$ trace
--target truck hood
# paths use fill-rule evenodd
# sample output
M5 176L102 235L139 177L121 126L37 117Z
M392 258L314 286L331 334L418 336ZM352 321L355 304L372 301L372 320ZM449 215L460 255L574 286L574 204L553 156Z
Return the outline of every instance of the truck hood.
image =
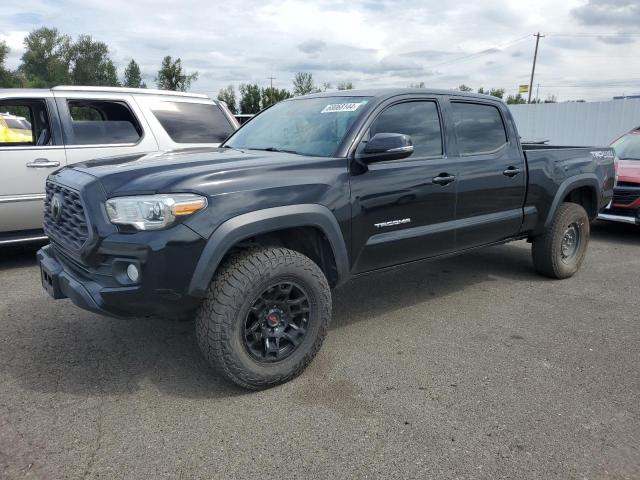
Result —
M640 160L616 160L616 172L618 177L618 181L621 182L635 183L640 184Z
M213 194L220 193L221 187L228 191L234 191L234 184L249 176L255 180L256 176L274 174L306 167L326 159L286 153L252 150L239 150L227 148L201 148L148 153L104 158L75 164L69 167L98 178L108 196L178 192L185 191Z

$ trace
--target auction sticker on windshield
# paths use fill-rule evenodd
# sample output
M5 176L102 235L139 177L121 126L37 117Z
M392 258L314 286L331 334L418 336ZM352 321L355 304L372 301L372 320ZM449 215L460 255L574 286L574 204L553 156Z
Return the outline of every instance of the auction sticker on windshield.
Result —
M324 107L321 113L330 113L347 112L351 112L355 111L366 102L360 102L358 103L350 103L330 104Z

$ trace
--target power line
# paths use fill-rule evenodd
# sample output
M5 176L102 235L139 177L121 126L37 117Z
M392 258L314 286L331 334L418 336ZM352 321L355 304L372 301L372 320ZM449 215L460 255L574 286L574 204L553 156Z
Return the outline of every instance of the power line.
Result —
M573 32L569 33L559 32L554 32L546 34L549 36L561 36L586 37L609 36L640 36L640 32L599 32L601 33L593 32Z
M622 84L600 85L549 85L539 84L539 87L546 88L581 88L587 90L592 90L604 88L640 88L640 82L633 84Z
M507 47L512 46L529 38L531 35L527 35L520 38L512 40L508 42L492 47L487 48L477 52L469 54L450 60L431 65L424 67L427 69L432 69L440 66L447 65L454 63L481 56L495 53L496 51Z

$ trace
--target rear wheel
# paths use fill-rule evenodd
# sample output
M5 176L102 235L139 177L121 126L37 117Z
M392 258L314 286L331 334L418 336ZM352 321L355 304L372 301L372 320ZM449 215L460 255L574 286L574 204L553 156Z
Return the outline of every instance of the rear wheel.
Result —
M535 268L541 274L553 278L561 279L570 277L575 274L580 267L586 254L590 232L589 218L584 208L580 205L572 203L561 204L553 221L548 230L543 234L533 239L532 254Z
M288 381L301 373L319 350L328 329L331 313L331 297L326 278L320 269L312 260L296 251L282 248L258 248L245 251L230 258L221 268L214 279L196 317L197 337L201 350L213 367L228 379L247 389L261 389Z

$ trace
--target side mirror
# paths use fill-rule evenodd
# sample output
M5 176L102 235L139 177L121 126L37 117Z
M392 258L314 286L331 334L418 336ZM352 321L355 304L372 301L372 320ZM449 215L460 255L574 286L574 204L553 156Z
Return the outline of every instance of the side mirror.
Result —
M408 157L413 153L414 149L411 137L407 135L395 133L377 133L367 142L365 147L359 155L359 159L367 163L400 159Z

